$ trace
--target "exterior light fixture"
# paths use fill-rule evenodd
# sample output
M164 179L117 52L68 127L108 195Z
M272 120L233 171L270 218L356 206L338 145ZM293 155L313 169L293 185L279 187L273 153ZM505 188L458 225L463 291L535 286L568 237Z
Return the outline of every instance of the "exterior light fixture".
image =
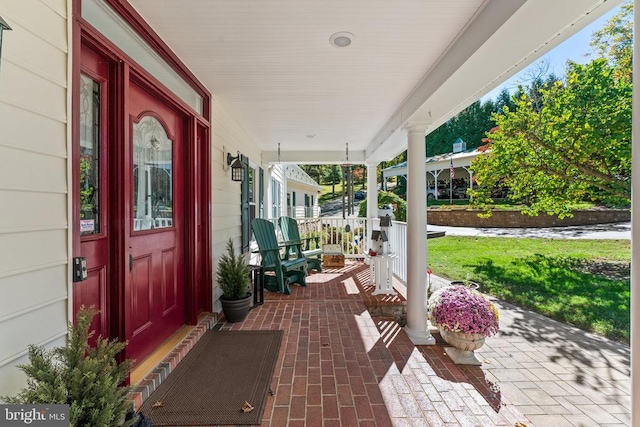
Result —
M10 26L0 17L0 59L1 57L2 45L3 35L3 31L6 30L12 30Z
M226 158L227 165L231 167L232 173L232 181L236 181L239 182L243 181L244 177L244 167L240 159L240 153L238 152L236 158L229 153L227 153L227 160Z

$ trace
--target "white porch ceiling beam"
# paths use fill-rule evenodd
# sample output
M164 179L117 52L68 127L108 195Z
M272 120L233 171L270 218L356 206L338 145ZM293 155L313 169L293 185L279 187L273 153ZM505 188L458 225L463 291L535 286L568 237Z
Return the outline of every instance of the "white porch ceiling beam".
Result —
M346 162L346 150L342 151L299 151L281 150L279 159L277 151L264 151L262 154L262 160L263 164L276 163L280 162L285 163L308 164L341 164ZM349 150L349 154L348 163L355 164L365 164L365 150L354 151Z
M532 0L526 1L492 0L433 69L429 71L423 80L381 129L366 150L368 161L383 161L394 157L406 149L406 143L401 134L408 121L432 120L434 129L569 37L617 5L622 0Z

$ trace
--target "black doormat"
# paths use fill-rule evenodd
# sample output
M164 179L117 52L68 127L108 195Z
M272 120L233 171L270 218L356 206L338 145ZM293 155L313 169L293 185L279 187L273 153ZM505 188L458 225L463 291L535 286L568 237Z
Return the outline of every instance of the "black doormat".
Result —
M252 331L219 331L211 330L206 333L168 377L149 397L139 410L150 416L156 426L203 426L226 425L255 425L261 423L267 397L283 334L282 330ZM244 413L242 408L246 401L255 409Z

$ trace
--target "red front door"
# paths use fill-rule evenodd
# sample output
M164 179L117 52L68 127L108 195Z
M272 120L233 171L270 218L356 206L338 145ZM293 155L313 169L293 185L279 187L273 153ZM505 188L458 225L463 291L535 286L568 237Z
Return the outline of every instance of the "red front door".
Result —
M125 334L128 341L127 357L139 362L185 323L184 289L184 163L185 117L168 106L168 104L131 81L129 87L128 105L130 120L128 148L128 196L130 224L129 243L129 273L125 291Z
M123 356L140 362L185 323L195 324L201 311L211 311L210 177L209 123L204 119L210 115L209 93L182 65L175 67L176 74L202 98L202 110L199 114L159 83L146 71L82 19L82 1L74 0L73 69L73 199L72 250L75 263L86 257L88 280L74 277L73 290L74 317L81 305L94 306L101 311L92 324L96 334L129 342ZM121 14L128 6L110 2ZM168 50L159 48L162 52L174 57Z

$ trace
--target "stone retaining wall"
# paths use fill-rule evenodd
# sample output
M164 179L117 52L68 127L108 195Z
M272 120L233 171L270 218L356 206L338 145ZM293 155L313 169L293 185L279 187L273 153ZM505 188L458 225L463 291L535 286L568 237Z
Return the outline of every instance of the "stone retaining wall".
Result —
M522 214L518 211L494 211L490 218L479 218L478 213L484 212L480 210L448 209L447 208L427 209L427 223L432 225L470 227L507 228L519 228L528 227L532 228L597 224L623 222L630 221L630 210L584 210L574 211L574 217L561 219L556 216L541 214L535 217Z

